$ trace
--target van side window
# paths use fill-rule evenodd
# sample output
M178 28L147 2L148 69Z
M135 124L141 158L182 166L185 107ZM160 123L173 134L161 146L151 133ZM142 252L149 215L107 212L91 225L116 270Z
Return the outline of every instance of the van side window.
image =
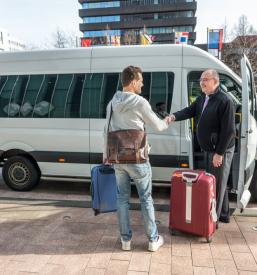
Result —
M145 72L147 73L143 73L144 85L142 89L142 93L141 95L146 98L149 102L153 110L157 112L157 114L161 117L165 116L166 113L170 113L170 111L172 100L174 81L174 73L168 72Z
M241 89L239 85L230 77L226 75L222 74L219 74L220 80L220 88L224 91L230 94L234 102L240 102L241 104ZM189 104L191 104L196 98L202 94L202 93L199 80L203 71L198 71L196 72L190 72L188 75L188 86Z
M80 116L80 106L81 96L86 75L84 74L77 74L75 75L74 75L70 90L67 97L65 107L65 117L68 118L79 118Z
M84 87L81 104L81 118L106 118L106 108L109 102L112 98L114 94L117 90L119 81L119 73L96 73L89 75L89 76Z
M74 75L70 74L65 74L61 75L58 75L55 87L52 96L51 100L51 104L53 107L49 114L49 117L62 118L64 117L65 105L67 98L72 86L73 78L74 80Z
M44 75L30 75L28 79L28 80L25 91L23 97L20 110L20 117L31 117L32 115L33 108L35 104L37 95L39 91L44 79Z
M7 76L5 81L3 81L1 90L0 91L0 117L8 117L9 112L11 112L13 114L17 115L19 111L19 106L14 106L14 105L11 107L10 102L11 104L10 100L16 84L18 77L19 76Z
M33 109L33 113L32 116L35 117L48 117L49 112L51 112L54 108L55 107L51 104L51 100L53 92L55 88L57 77L57 75L45 75L43 82L37 95L35 104Z
M197 72L190 72L188 75L188 91L189 105L193 102L194 102L196 98L202 94L201 88L200 85L200 77L203 71L199 71Z

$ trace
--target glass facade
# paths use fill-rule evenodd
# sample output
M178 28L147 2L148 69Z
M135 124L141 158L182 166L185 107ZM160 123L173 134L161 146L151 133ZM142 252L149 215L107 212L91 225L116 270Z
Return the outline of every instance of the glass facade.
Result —
M83 20L84 23L94 23L111 22L119 22L120 20L120 16L118 15L115 15L111 16L104 16L88 17L84 17Z
M82 6L84 9L90 9L105 8L109 8L120 7L120 1L109 1L107 2L103 2L87 3L83 3Z
M95 0L95 2L91 2L86 1L82 5L83 9L80 12L80 16L84 22L80 25L80 29L84 34L82 46L86 47L98 45L130 45L142 43L143 39L141 33L146 31L154 39L154 43L175 43L174 38L174 32L189 32L188 44L193 44L196 36L194 32L196 21L195 13L196 9L196 3L187 3L190 2L195 2L195 0L125 0L119 1ZM116 41L115 43L107 42L112 39Z
M84 36L87 37L96 37L113 36L120 36L121 34L121 30L103 30L99 31L88 31L84 32Z

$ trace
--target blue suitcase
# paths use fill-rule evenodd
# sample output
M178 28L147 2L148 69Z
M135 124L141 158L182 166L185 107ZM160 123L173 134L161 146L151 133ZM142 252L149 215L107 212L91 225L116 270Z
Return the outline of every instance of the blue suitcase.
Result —
M97 215L101 213L114 212L117 210L117 187L115 173L114 169L110 166L101 164L103 165L98 165L92 168L91 173L91 187L92 205L95 215Z

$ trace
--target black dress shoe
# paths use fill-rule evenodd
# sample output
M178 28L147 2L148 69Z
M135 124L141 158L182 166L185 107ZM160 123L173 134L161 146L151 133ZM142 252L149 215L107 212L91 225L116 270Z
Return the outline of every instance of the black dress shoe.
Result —
M219 220L219 222L225 223L229 223L230 221L230 217L220 217Z

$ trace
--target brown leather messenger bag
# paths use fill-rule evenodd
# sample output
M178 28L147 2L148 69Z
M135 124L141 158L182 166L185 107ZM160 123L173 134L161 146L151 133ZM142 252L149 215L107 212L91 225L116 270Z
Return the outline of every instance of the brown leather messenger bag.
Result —
M130 129L113 131L109 131L111 118L113 113L112 104L111 106L111 110L108 124L107 133L107 158L109 163L123 164L144 163L148 160L148 148L146 132L141 130Z

